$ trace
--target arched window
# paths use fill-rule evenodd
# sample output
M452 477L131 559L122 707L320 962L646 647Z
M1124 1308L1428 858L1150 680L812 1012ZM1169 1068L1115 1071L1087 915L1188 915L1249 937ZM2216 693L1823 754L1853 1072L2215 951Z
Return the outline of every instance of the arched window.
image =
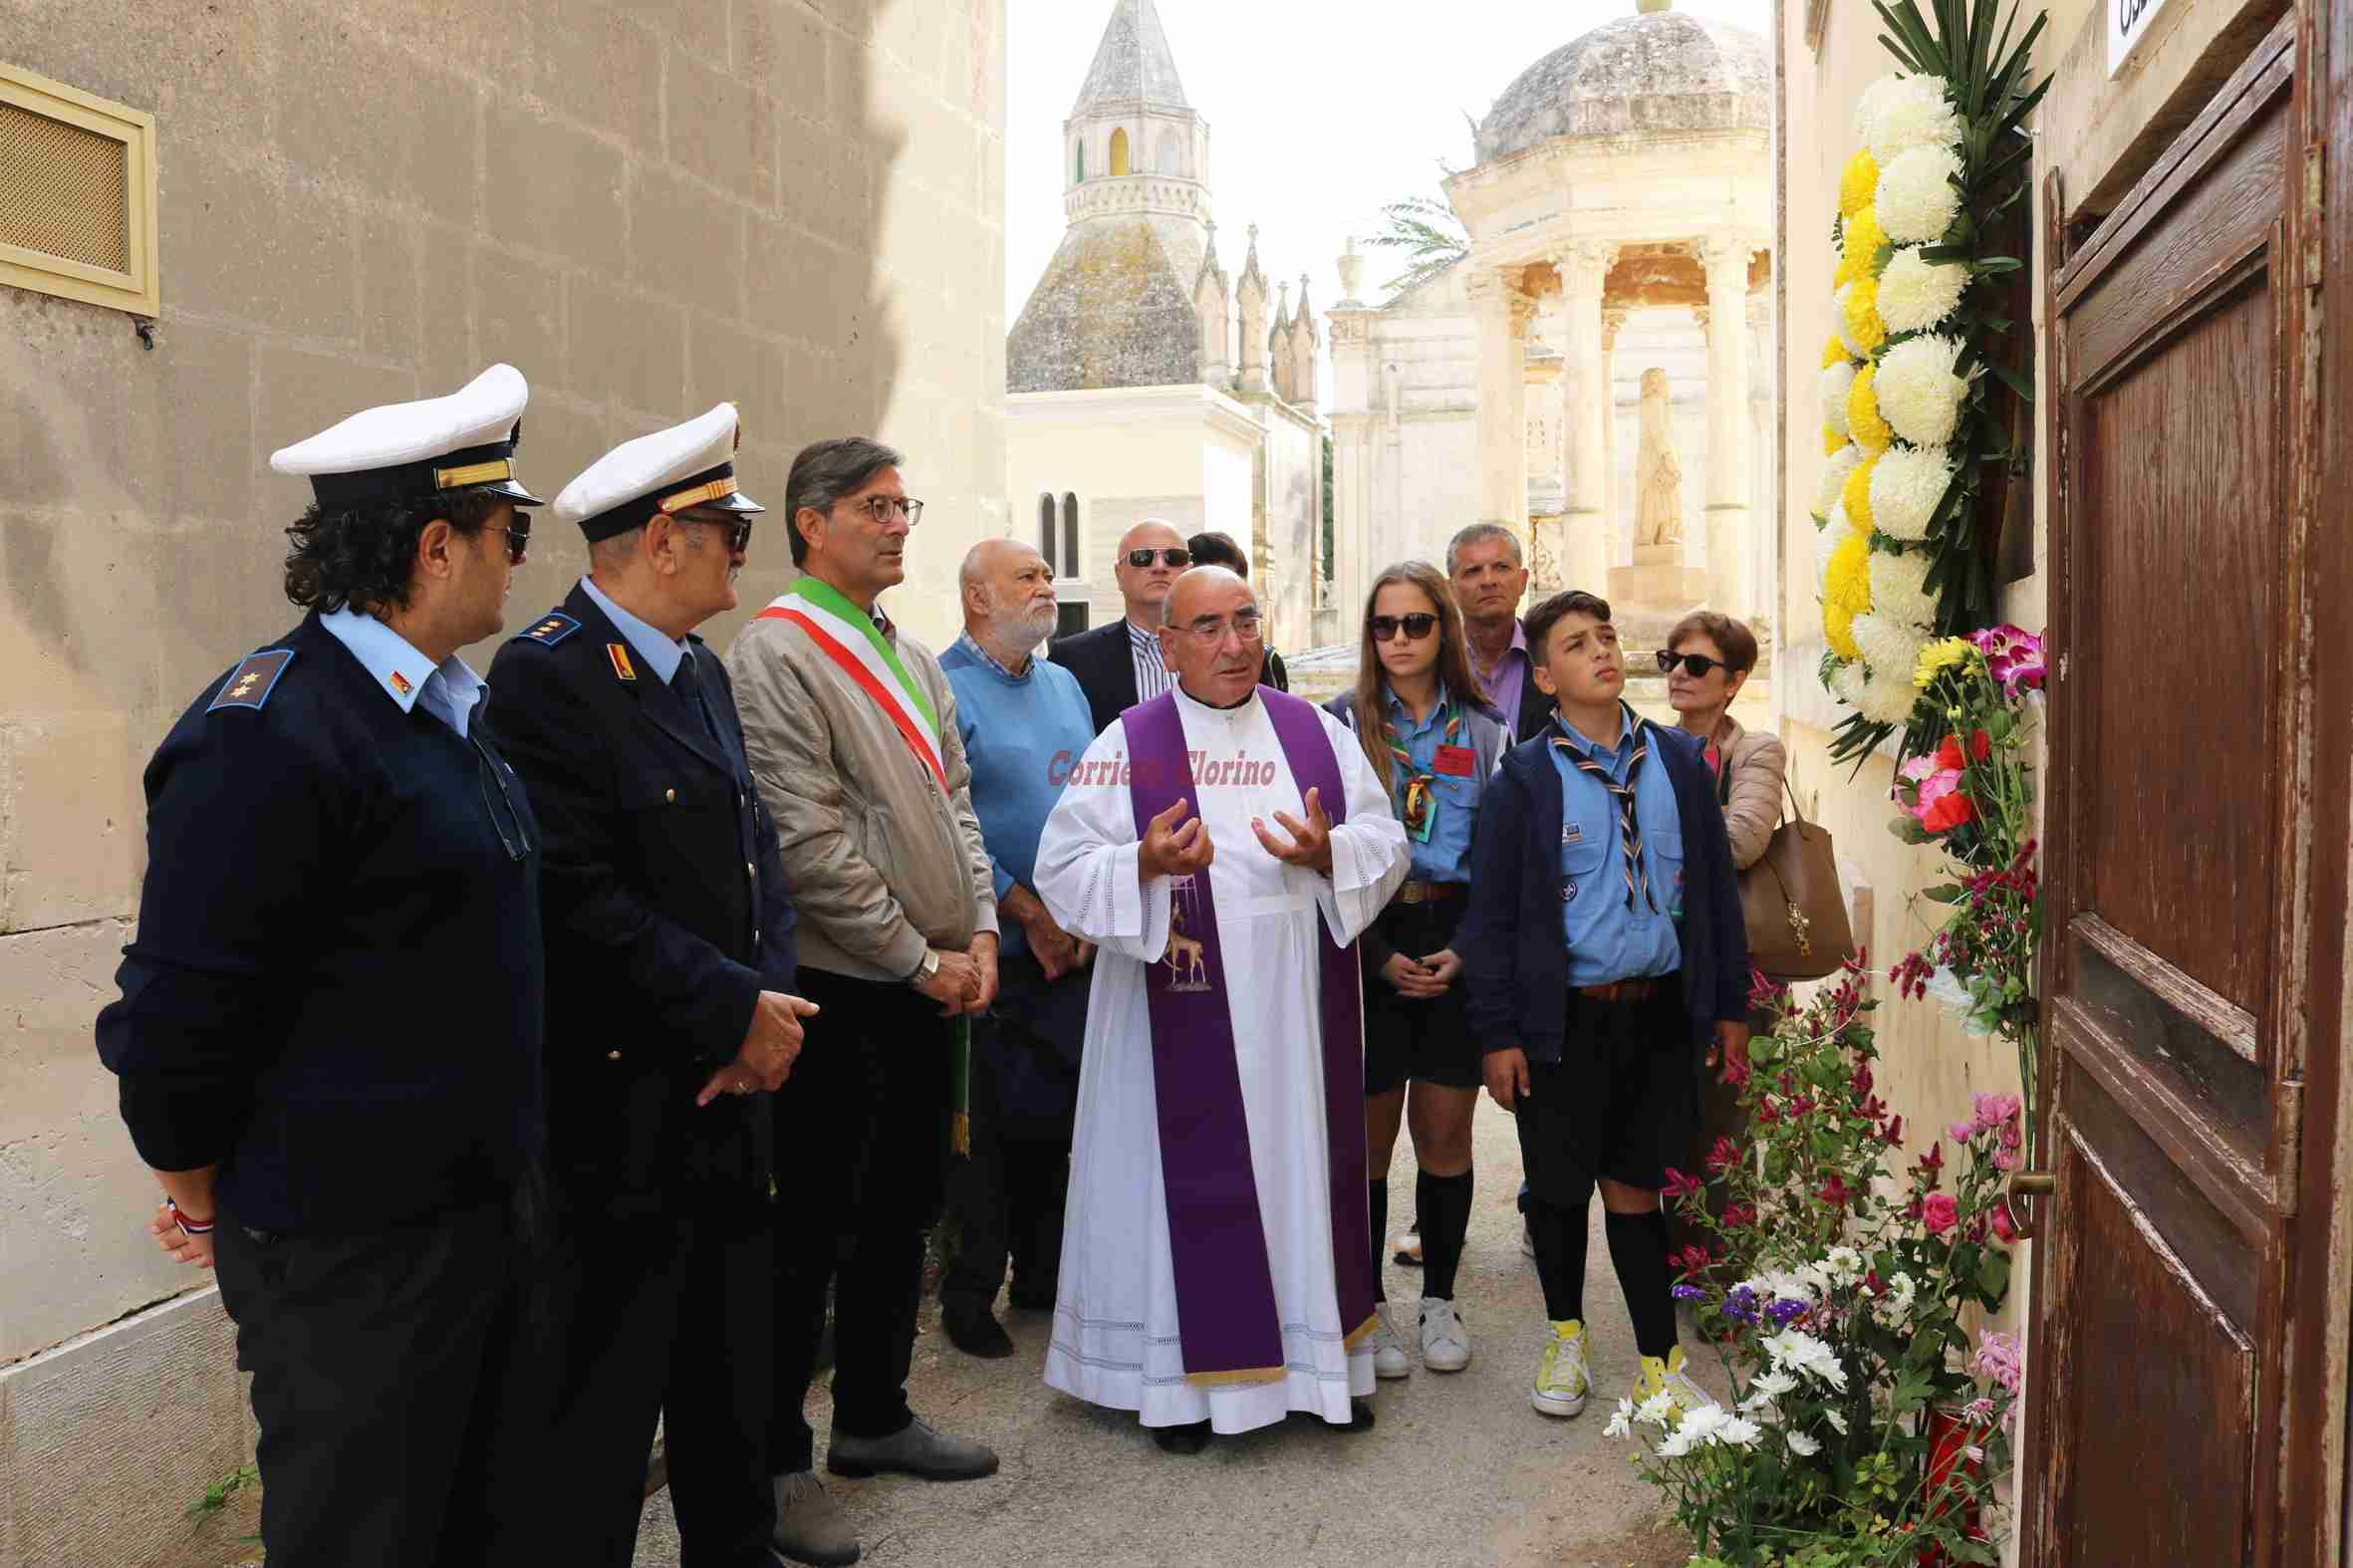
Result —
M1056 565L1057 555L1056 505L1051 493L1041 493L1038 499L1039 531L1038 547L1050 572L1061 575Z
M1074 493L1066 492L1062 498L1062 557L1065 575L1076 578L1081 575L1080 558L1079 504ZM1053 556L1050 550L1047 557L1051 563Z
M1109 145L1109 174L1115 177L1128 175L1131 171L1130 146L1128 134L1124 128L1114 130Z
M1076 165L1075 182L1083 182L1086 177L1086 172L1083 140L1076 145Z

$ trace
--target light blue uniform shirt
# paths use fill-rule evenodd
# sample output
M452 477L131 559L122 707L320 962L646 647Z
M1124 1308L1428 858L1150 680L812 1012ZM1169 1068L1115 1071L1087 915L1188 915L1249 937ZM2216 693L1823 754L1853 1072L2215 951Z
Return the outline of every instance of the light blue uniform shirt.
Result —
M1582 770L1562 744L1548 744L1547 751L1562 779L1563 801L1560 888L1570 986L1585 986L1667 974L1680 968L1685 851L1674 789L1654 738L1634 784L1636 816L1651 899L1628 907L1618 799L1598 778ZM1567 747L1605 765L1612 781L1625 782L1642 721L1622 703L1622 730L1616 747L1597 746L1555 714L1550 736L1565 737Z
M632 650L665 686L670 683L687 651L684 641L671 639L657 629L621 607L600 590L589 577L583 576L579 585L622 634Z
M1408 833L1411 880L1463 884L1469 881L1468 861L1475 816L1484 780L1478 775L1467 716L1453 743L1464 752L1466 772L1458 776L1437 771L1436 753L1444 740L1443 734L1449 696L1441 682L1437 703L1428 717L1417 722L1384 682L1385 714L1418 771L1430 775L1437 809L1428 842L1418 842ZM1392 806L1402 815L1406 780L1393 759Z
M452 728L461 738L467 736L470 714L484 691L484 681L454 653L436 666L385 622L348 608L320 616L321 627L337 638L405 714L421 703L426 711Z

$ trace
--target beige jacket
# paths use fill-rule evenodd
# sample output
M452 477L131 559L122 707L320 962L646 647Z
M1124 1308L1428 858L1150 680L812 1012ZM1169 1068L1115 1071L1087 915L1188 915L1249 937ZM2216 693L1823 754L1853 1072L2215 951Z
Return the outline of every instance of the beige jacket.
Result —
M1743 872L1761 858L1782 813L1783 782L1786 766L1786 750L1777 738L1764 732L1750 733L1727 715L1722 721L1718 736L1730 780L1730 791L1724 814L1734 868Z
M963 951L977 932L998 929L991 872L969 790L969 768L960 742L951 687L932 653L896 629L885 633L941 721L939 751L949 790L946 798L887 715L799 627L779 619L755 619L736 637L726 656L753 773L778 832L781 858L797 919L795 938L800 965L871 980L901 981L917 967L927 947Z

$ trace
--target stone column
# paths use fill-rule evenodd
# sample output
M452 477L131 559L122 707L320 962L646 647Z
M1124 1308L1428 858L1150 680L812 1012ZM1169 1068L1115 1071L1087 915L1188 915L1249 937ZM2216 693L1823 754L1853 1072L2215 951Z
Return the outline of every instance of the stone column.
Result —
M1563 286L1565 373L1575 381L1565 424L1567 432L1568 501L1563 526L1563 585L1601 593L1609 565L1606 462L1606 406L1603 287L1617 247L1584 240L1554 258Z
M1525 451L1525 302L1512 273L1490 269L1473 273L1467 285L1475 323L1478 355L1479 520L1507 525L1525 541L1527 465Z
M1619 483L1619 466L1616 437L1614 352L1617 338L1628 317L1628 308L1605 306L1602 317L1602 352L1600 366L1603 444L1602 461L1602 532L1605 565L1615 567L1619 561L1621 540L1625 537L1626 526Z
M1753 245L1743 237L1725 232L1704 236L1696 247L1705 273L1708 302L1705 318L1708 369L1707 403L1706 523L1710 597L1716 609L1746 619L1755 614L1748 463L1747 274Z

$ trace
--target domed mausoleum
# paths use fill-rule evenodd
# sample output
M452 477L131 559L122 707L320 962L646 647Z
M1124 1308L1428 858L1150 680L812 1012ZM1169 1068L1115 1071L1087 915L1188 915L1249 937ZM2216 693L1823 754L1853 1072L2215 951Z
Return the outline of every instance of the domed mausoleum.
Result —
M1474 128L1471 166L1446 177L1441 189L1469 235L1469 255L1444 273L1378 307L1355 299L1363 260L1342 258L1347 298L1330 313L1337 552L1344 588L1403 556L1441 560L1446 539L1472 521L1501 522L1522 536L1538 591L1576 585L1611 597L1622 624L1667 623L1699 604L1758 621L1767 607L1772 398L1770 390L1771 53L1762 36L1644 0L1640 8L1560 45L1513 77Z

